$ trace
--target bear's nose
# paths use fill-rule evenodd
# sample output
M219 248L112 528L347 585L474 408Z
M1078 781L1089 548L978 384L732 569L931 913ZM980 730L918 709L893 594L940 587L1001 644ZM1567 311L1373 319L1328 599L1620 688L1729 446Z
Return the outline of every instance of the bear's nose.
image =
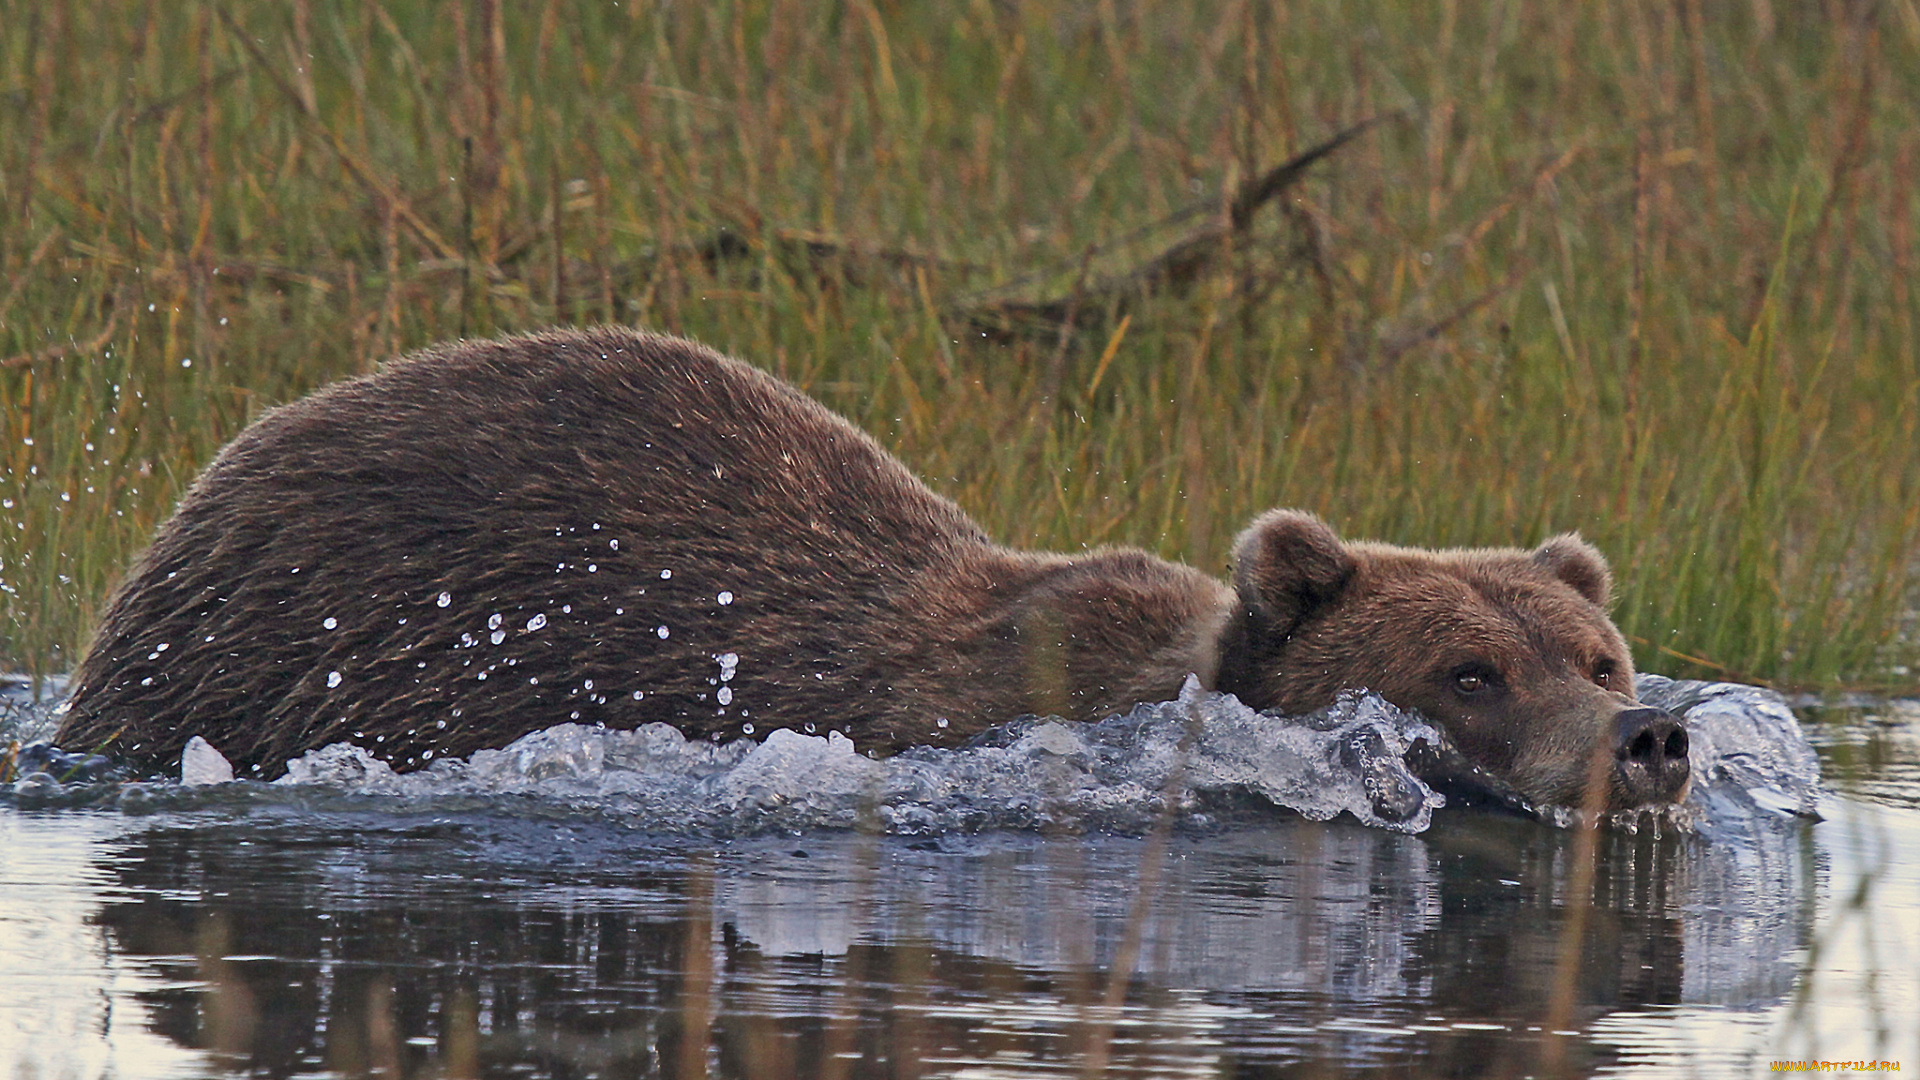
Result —
M1689 777L1689 738L1679 718L1661 708L1641 707L1622 712L1617 719L1616 757L1622 785L1634 804L1677 801L1685 790Z

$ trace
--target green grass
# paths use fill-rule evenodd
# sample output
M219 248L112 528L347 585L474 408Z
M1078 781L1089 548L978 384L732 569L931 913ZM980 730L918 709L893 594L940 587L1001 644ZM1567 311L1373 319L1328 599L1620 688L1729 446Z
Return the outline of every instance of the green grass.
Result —
M1130 542L1220 572L1231 535L1267 505L1313 508L1347 534L1429 545L1526 543L1577 528L1611 555L1621 586L1616 614L1647 670L1913 693L1920 552L1920 311L1914 295L1920 180L1920 17L1910 0L1864 5L1196 4L505 4L364 4L0 3L0 663L41 672L70 668L111 585L209 456L260 410L426 342L563 323L623 321L690 334L789 376L875 434L1009 543L1054 547ZM1262 211L1218 272L1181 290L1078 312L1072 331L982 335L968 314L989 298L1053 299L1136 265L1220 208L1239 182L1365 117L1395 112Z

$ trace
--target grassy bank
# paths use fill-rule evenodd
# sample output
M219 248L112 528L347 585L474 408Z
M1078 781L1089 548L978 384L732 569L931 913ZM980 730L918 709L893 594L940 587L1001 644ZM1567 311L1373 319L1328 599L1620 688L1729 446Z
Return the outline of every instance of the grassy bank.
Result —
M1920 560L1920 240L1920 15L1909 0L1833 5L1049 4L216 4L0 2L0 663L43 671L69 668L109 587L210 454L260 410L431 340L611 319L686 333L782 372L865 426L1009 543L1055 547L1130 542L1219 572L1231 535L1262 507L1306 506L1349 534L1427 545L1524 543L1577 528L1611 554L1622 586L1616 614L1650 671L1913 692ZM1230 210L1261 172L1370 117L1383 117L1248 214ZM1206 259L1154 261L1195 236Z

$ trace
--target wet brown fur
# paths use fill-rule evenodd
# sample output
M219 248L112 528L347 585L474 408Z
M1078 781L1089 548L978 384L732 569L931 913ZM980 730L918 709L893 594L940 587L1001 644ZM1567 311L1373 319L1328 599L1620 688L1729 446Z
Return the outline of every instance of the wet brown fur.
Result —
M116 592L80 670L59 742L170 767L191 735L204 735L245 774L273 777L293 755L350 738L402 769L492 746L566 719L625 728L662 720L691 735L724 737L781 727L846 730L864 750L957 744L993 724L1039 710L1087 720L1173 694L1189 671L1259 707L1310 710L1344 687L1365 685L1447 724L1468 753L1543 793L1582 773L1604 713L1626 701L1581 675L1604 655L1630 693L1631 664L1604 610L1605 562L1577 538L1559 538L1537 551L1429 552L1341 542L1313 518L1276 511L1242 535L1235 587L1131 549L1072 555L1018 552L995 544L953 503L933 493L866 435L784 382L688 341L606 327L434 347L266 414L217 456ZM1431 692L1433 668L1487 656L1520 690L1499 713L1449 712Z
M1553 538L1533 551L1494 549L1429 550L1342 541L1319 519L1292 511L1271 511L1243 533L1236 547L1236 585L1245 610L1224 639L1217 688L1292 714L1322 705L1345 687L1363 686L1440 724L1471 762L1502 777L1535 803L1580 804L1595 754L1614 755L1618 718L1636 707L1631 653L1605 611L1612 583L1601 553L1571 533ZM1607 805L1623 808L1651 799L1623 770L1609 770ZM1653 800L1681 798L1685 785L1654 793ZM1478 689L1462 691L1463 674L1479 680Z

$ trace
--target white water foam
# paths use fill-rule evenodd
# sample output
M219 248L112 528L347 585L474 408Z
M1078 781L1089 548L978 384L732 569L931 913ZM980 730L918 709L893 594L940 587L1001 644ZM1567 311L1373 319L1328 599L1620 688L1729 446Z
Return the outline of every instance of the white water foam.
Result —
M1191 678L1176 701L1144 705L1094 724L1029 717L992 729L961 749L915 748L890 758L871 760L840 732L818 737L783 729L716 745L658 723L628 731L561 723L506 745L401 775L357 745L338 743L296 758L275 784L225 783L214 760L198 752L186 777L194 785L60 783L72 756L34 768L23 750L18 780L0 789L22 805L85 805L114 800L129 812L245 797L243 788L271 801L275 792L392 799L400 810L487 803L609 819L657 832L732 835L864 826L910 836L1000 829L1147 829L1169 809L1190 825L1276 805L1318 821L1346 814L1369 826L1411 833L1423 831L1445 799L1411 773L1403 757L1415 742L1440 740L1433 728L1372 694L1349 692L1327 709L1299 719L1256 713L1231 696L1206 692ZM1734 838L1777 823L1819 816L1818 761L1783 698L1759 687L1640 677L1642 699L1685 716L1695 781L1688 802L1654 821ZM1572 818L1549 808L1539 816L1564 826Z
M898 834L932 834L1004 828L1145 828L1167 808L1201 819L1225 804L1256 798L1321 821L1345 812L1368 825L1407 832L1423 831L1443 799L1409 773L1401 759L1414 739L1435 737L1431 728L1373 695L1351 694L1311 718L1289 719L1255 713L1230 696L1202 691L1191 678L1177 701L1138 706L1128 714L1089 724L1030 718L997 728L959 749L916 748L886 759L868 759L839 731L819 738L784 729L719 745L685 738L669 725L655 723L629 732L567 723L526 736L499 750L480 750L465 760L442 760L421 771L399 774L357 746L338 743L295 759L278 785L318 785L349 793L410 798L529 796L610 816L653 830L738 833L870 825Z

